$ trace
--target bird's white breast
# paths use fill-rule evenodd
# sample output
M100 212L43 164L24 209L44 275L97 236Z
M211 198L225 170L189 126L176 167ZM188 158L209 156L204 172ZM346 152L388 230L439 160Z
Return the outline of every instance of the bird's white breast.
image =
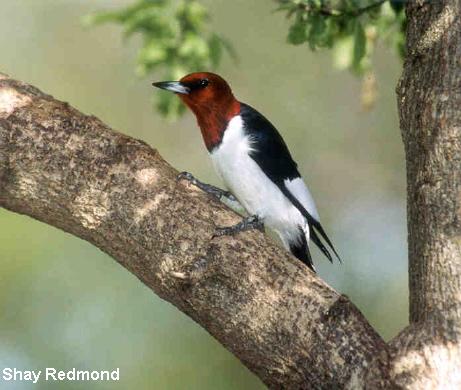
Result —
M235 116L229 123L220 145L211 152L211 158L216 170L228 188L236 197L250 215L257 215L263 219L265 224L276 231L280 236L286 245L291 236L299 236L299 227L305 227L305 221L301 214L291 203L274 183L265 174L249 154L253 147L258 145L252 145L251 140L244 130L243 122L241 116Z

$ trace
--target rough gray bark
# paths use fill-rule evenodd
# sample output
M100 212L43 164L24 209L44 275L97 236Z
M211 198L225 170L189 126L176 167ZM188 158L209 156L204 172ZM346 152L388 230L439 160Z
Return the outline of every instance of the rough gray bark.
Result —
M348 299L338 294L297 261L256 230L234 237L212 238L215 226L237 222L238 216L193 187L175 181L176 172L150 146L111 130L96 118L86 116L30 86L0 75L0 206L44 221L91 242L112 256L158 294L194 319L237 356L271 388L331 388L404 389L461 388L461 350L460 346L461 320L461 33L460 0L429 2L416 0L407 4L408 25L407 40L409 53L398 89L398 103L408 171L408 206L411 324L387 346Z
M410 315L411 325L391 343L394 353L392 372L394 383L406 388L461 388L461 229L461 4L460 0L430 1L417 0L407 3L407 56L402 77L397 89L401 131L405 147L407 167L407 191L409 263Z
M424 321L431 316L450 318L459 322L461 318L461 118L461 26L460 19L461 1L434 1L429 4L414 2L408 6L409 21L407 35L407 44L410 54L405 64L404 71L398 90L401 127L407 158L408 212L410 282L411 305L410 314L412 322Z
M268 385L274 388L340 388L351 380L357 380L378 352L385 349L384 343L353 304L329 287L298 261L257 231L248 232L237 237L212 238L216 224L225 226L239 221L237 215L195 188L176 180L177 172L164 161L157 152L142 142L113 131L96 118L83 115L65 103L59 102L30 86L3 76L0 80L0 206L32 217L62 229L92 243L109 254L161 297L172 303L204 327Z

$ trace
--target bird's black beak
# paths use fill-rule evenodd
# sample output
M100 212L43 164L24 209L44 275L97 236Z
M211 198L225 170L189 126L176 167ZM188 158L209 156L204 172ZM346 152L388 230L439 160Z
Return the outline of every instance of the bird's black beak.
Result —
M154 82L152 85L158 88L180 94L189 94L191 89L182 83L177 81L164 81L162 82Z

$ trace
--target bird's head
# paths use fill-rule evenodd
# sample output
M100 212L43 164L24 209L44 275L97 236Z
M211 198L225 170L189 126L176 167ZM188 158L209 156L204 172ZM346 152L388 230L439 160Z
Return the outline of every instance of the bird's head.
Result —
M176 93L179 97L195 114L207 147L209 150L219 143L223 132L231 118L240 113L240 104L235 98L229 85L223 78L216 74L207 72L199 72L186 75L178 81L171 81L157 82L153 83L153 86Z
M153 86L176 93L187 106L194 112L206 110L210 108L221 110L226 109L228 104L231 104L235 100L230 87L223 78L216 74L205 72L199 72L186 75L178 81L171 81L157 82L153 83Z

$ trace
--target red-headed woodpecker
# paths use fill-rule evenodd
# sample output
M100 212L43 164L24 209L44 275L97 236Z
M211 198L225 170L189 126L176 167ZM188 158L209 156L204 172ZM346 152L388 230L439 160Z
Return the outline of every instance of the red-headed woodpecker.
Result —
M225 197L238 200L250 216L236 226L220 229L220 234L231 234L254 227L261 227L262 223L277 233L284 245L292 254L314 270L313 264L308 244L311 239L331 262L333 257L321 240L320 236L339 259L334 247L319 222L319 216L313 199L297 168L282 137L273 125L260 113L248 105L240 102L235 98L229 85L224 79L213 73L202 72L189 74L178 81L156 82L154 86L176 93L196 116L203 138L216 170L228 188L230 192L200 182L188 173L183 173L181 177L188 179L204 190L220 198Z

